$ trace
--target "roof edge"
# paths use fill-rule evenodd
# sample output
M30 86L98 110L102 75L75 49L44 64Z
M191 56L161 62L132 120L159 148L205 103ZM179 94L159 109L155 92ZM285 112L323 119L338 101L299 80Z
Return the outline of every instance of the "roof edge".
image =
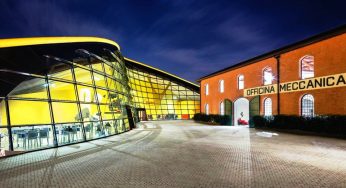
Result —
M175 78L187 83L188 83L195 86L199 88L200 86L194 83L184 79L173 74L166 72L162 70L148 65L137 61L126 57L124 57L125 59L126 60L139 65L152 69L153 69L160 72Z
M304 39L297 42L292 43L268 52L254 57L231 66L227 67L215 72L209 74L198 79L197 82L201 82L203 80L211 77L217 75L224 73L230 70L238 68L255 63L262 60L280 55L283 53L285 53L302 47L331 38L338 35L343 34L346 32L346 24L340 26L330 30L320 33Z
M73 36L65 36L61 37L34 37L22 38L18 38L0 39L0 48L13 47L23 46L36 45L49 44L66 43L87 42L97 42L109 44L115 46L120 50L120 46L115 42L109 39L97 37L83 36L77 36L79 37Z

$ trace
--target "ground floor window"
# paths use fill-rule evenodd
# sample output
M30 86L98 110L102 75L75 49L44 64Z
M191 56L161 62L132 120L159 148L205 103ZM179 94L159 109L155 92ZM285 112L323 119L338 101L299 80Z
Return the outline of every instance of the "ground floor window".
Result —
M314 116L314 98L311 94L307 94L303 96L301 100L301 115L304 116Z
M270 98L266 98L264 101L264 115L267 116L271 116L272 114L272 100Z
M224 111L225 113L224 107L224 103L223 100L220 104L219 110L220 108L219 112L220 110L220 115L224 115L225 114Z
M207 114L208 116L209 112L209 105L207 103L205 106L205 114Z

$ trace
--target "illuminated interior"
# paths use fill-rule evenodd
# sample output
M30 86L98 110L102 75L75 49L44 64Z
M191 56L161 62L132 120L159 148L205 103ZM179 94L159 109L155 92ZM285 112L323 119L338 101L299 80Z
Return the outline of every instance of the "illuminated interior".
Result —
M96 41L95 44L86 43L52 44L44 46L34 45L27 48L13 47L9 50L5 48L0 48L0 56L3 60L16 54L24 54L17 58L9 59L0 69L0 150L20 152L31 150L35 150L91 140L121 133L130 130L131 124L143 120L191 119L195 113L200 112L199 93L199 86L157 69L143 64L125 60L119 51L118 45L102 44ZM28 59L28 65L23 61L23 57Z
M191 119L195 113L200 113L200 99L198 91L199 90L193 89L186 84L186 86L182 85L182 84L167 77L161 76L152 72L149 72L133 66L129 66L128 70L128 74L130 79L130 85L132 89L133 103L135 108L144 108L147 116L147 120L154 120L177 119Z

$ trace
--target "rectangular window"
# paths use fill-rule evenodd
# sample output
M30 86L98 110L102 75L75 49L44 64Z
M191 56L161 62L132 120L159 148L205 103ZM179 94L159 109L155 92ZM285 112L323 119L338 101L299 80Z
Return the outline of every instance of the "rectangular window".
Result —
M91 74L89 70L84 69L77 67L75 68L74 69L75 74L76 78L76 81L79 82L92 85L92 83Z
M81 121L81 117L79 114L78 107L76 103L66 103L58 102L54 102L52 103L54 118L55 122L58 123L74 122Z
M35 99L46 99L48 98L47 93L47 89L46 91L47 85L44 79L40 78L31 78L27 77L26 80L18 84L8 95L9 97Z
M73 84L69 83L54 81L50 80L49 82L51 99L56 100L63 100L76 101L75 89Z
M205 94L208 95L209 95L209 85L207 83L205 86Z
M17 100L9 100L9 105L11 125L15 125L36 124L50 124L51 122L49 106L48 102L35 101Z

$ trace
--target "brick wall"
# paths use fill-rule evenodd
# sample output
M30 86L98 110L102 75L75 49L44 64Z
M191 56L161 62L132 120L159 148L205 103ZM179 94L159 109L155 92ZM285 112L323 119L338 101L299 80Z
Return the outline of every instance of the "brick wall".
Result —
M346 34L343 34L318 42L281 54L280 59L280 82L286 82L300 80L300 66L299 62L302 57L306 55L310 55L314 56L314 77L331 75L341 73L346 73ZM201 80L201 110L203 113L205 104L209 103L209 114L219 114L219 103L225 99L229 99L233 102L243 96L243 90L239 90L237 84L237 78L241 73L245 78L245 88L259 87L263 85L262 73L264 68L271 67L275 77L277 77L277 63L275 58L271 57L254 63L249 65L243 66L209 78ZM281 114L291 114L300 115L300 99L305 94L313 94L315 101L315 114L346 114L346 87L293 92L280 94L280 110ZM263 102L266 97L271 98L273 103L273 114L277 114L277 94L260 95L261 107L261 115L264 111ZM219 82L222 78L224 81L225 89L224 93L219 93ZM205 96L205 84L209 84L209 95ZM245 97L250 100L252 97ZM272 83L276 83L275 79Z

